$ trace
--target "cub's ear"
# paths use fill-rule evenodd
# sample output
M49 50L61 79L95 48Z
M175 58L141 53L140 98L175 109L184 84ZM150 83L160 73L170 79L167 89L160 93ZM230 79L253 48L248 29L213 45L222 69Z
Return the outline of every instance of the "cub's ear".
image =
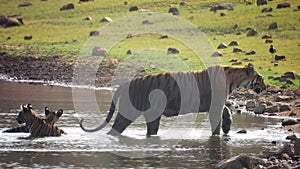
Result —
M57 116L60 117L62 116L63 112L62 108L61 110L60 108L57 112Z
M28 105L27 103L27 108L29 109L33 109L33 106L29 103Z
M48 107L45 107L45 116L49 116L48 115L50 112Z
M246 71L247 71L247 75L249 75L253 73L254 72L254 68L253 64L249 63L247 66Z

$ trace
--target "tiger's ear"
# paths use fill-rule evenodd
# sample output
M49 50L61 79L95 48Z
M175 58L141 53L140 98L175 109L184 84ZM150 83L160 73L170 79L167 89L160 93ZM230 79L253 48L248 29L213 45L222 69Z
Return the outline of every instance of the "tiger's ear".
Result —
M33 109L33 106L29 103L28 105L27 103L27 108L29 109Z
M57 112L57 116L60 117L62 116L63 112L62 108L61 110L60 108Z
M48 107L45 107L45 116L49 116L48 115L50 112Z
M246 71L247 71L247 75L249 75L253 73L254 72L254 68L253 64L249 63L247 66Z

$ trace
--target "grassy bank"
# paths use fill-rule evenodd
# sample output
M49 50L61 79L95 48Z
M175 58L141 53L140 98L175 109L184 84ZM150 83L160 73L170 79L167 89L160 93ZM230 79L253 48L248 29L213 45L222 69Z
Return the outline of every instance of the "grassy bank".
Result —
M106 16L111 18L115 21L124 16L139 12L129 12L130 7L136 5L139 9L143 9L155 12L167 13L170 6L178 7L180 13L179 17L183 18L203 30L215 48L221 43L228 44L235 39L240 45L237 47L245 51L255 50L256 54L252 55L247 55L243 52L239 53L232 53L233 47L218 50L223 53L222 64L231 65L230 60L237 59L240 61L247 58L252 62L265 77L272 76L278 77L287 71L294 71L299 74L300 70L299 63L300 55L300 26L299 15L300 11L295 11L299 2L290 0L291 8L276 9L277 4L283 2L279 0L268 1L268 5L259 6L253 5L245 5L243 1L234 0L224 1L216 1L212 0L200 1L187 0L185 5L179 5L180 1L168 0L144 0L138 1L128 0L126 6L123 1L109 0L95 0L90 2L78 3L78 0L63 0L57 1L51 0L45 1L35 0L31 0L33 6L23 7L17 7L24 0L15 0L7 1L1 0L0 7L1 10L0 15L15 16L23 17L24 25L22 26L9 28L0 28L0 46L1 53L14 56L34 56L38 57L59 56L73 60L80 52L89 38L89 31L97 30L109 23L105 22L99 22L99 20ZM120 62L128 56L126 53L128 49L139 51L146 49L154 49L165 50L169 47L177 47L180 51L178 56L184 60L190 69L197 70L203 68L201 61L197 60L196 54L186 45L176 39L170 38L161 40L157 34L145 34L121 41L110 50L107 57L115 58ZM264 39L260 38L266 34L272 35L273 45L277 48L278 54L286 56L286 61L279 61L276 68L272 62L273 57L268 50L270 44L266 44ZM224 10L215 12L210 12L210 6L225 2L229 2L235 4L235 9L231 11ZM258 35L253 37L247 37L246 27L254 28L258 31ZM75 9L63 11L58 10L64 5L71 2L75 5ZM269 30L268 27L271 22L278 22L278 28L274 30ZM266 81L272 85L279 86L284 84L274 80L268 79ZM273 11L269 13L261 13L261 10L266 7L272 7ZM148 73L163 71L152 67L147 69ZM292 81L295 83L290 87L298 87L300 84L300 79ZM84 18L90 16L93 20L85 22ZM30 40L24 40L24 36L30 36L34 37ZM226 16L221 17L220 12L226 13ZM242 65L248 64L248 61L242 61ZM234 24L238 25L237 29L233 29ZM273 16L265 16L270 13ZM236 35L237 31L242 34Z

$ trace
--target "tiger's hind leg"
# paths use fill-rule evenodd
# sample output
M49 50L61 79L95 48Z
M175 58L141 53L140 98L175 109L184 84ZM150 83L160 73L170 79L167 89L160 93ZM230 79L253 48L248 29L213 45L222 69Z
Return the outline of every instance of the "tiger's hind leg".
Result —
M107 134L115 136L117 136L121 134L133 121L130 120L125 117L120 113L118 113L114 123L111 130L107 133ZM134 120L138 117L136 117L132 120Z
M29 130L27 126L20 126L18 127L9 129L2 131L5 133L17 133L18 132L29 133Z
M152 135L157 135L157 134L159 127L161 116L160 116L156 119L154 121L148 122L146 116L145 116L147 123L147 137L150 137Z

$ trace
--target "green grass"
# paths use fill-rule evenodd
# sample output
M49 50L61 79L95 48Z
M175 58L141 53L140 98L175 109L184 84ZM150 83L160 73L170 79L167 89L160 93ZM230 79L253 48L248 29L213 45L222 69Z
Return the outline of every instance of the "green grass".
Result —
M215 48L221 43L228 43L233 40L239 41L240 46L237 47L246 51L251 50L256 50L256 55L246 55L243 53L232 53L232 47L219 50L225 55L221 58L222 64L230 65L229 60L236 57L239 61L245 58L252 59L255 66L265 77L272 76L279 76L287 71L294 71L299 74L300 52L300 28L299 15L300 11L293 11L299 5L296 1L286 0L292 4L292 8L280 9L276 9L276 5L283 1L279 0L268 1L268 5L261 6L251 5L245 5L237 0L225 1L221 0L217 1L213 0L197 1L187 0L187 5L179 6L180 1L170 0L128 0L129 5L124 5L123 1L109 0L95 0L91 2L83 3L78 4L78 0L63 0L55 1L49 0L44 2L39 0L31 0L32 6L19 8L18 4L24 0L9 0L11 1L0 0L1 15L19 15L23 18L25 25L19 27L7 28L0 28L0 51L9 55L20 56L34 56L39 57L58 56L62 56L68 59L72 59L79 55L80 52L89 39L89 31L98 30L109 23L100 23L99 20L106 16L110 17L115 21L123 17L137 12L127 12L130 6L137 5L140 9L144 9L155 12L167 13L170 6L174 6L179 8L180 13L179 17L191 23L205 32L208 38L212 43ZM174 38L163 39L159 39L160 35L156 34L143 34L129 39L125 39L116 44L110 49L108 57L116 58L121 62L131 57L125 53L129 49L145 54L148 59L140 62L147 66L146 61L160 62L159 58L151 58L149 50L160 56L160 51L166 51L167 47L175 47L179 49L180 53L173 57L177 58L179 63L183 62L189 69L196 70L205 68L194 51L190 49L190 46ZM276 68L272 62L273 58L268 51L269 44L265 44L261 37L265 34L271 34L273 37L274 45L277 49L278 53L287 57L287 61L280 61ZM231 1L237 7L232 11L218 11L214 13L208 10L210 5ZM152 65L146 68L147 73L153 73L162 71L173 70L169 67L163 68L162 69ZM254 37L246 37L246 27L256 28L258 32L258 36ZM267 14L260 11L265 7L273 7L272 17L257 18L257 16L264 16ZM58 9L63 5L69 3L75 3L75 10L61 11ZM268 25L275 21L278 23L279 28L275 30L269 30ZM267 82L272 85L279 86L283 84L266 78ZM83 21L82 19L90 15L94 19L91 21ZM300 81L298 78L291 87L299 87ZM29 41L22 39L27 35L32 35L33 39ZM171 63L165 59L161 65L167 65ZM223 12L228 15L222 18L219 12ZM239 24L237 29L232 28L234 24ZM237 30L241 32L241 35L236 35ZM241 64L246 65L248 61ZM163 52L161 57L165 57ZM73 42L74 38L78 41Z

